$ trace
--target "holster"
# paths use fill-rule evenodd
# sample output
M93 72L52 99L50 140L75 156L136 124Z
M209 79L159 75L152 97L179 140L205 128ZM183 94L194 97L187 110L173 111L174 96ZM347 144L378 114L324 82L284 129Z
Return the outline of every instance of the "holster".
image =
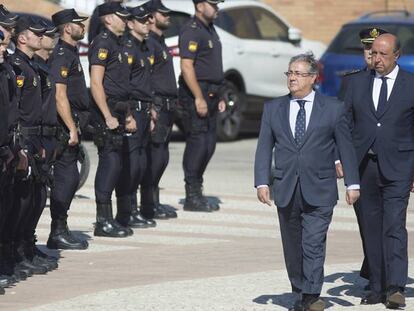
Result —
M122 149L123 143L123 131L119 129L111 130L108 129L101 124L95 124L94 129L94 133L93 137L95 145L99 148L108 148L112 150L118 150Z
M165 111L169 111L172 112L176 110L177 104L177 99L175 98L165 97L157 95L156 94L153 98L154 107L157 112Z

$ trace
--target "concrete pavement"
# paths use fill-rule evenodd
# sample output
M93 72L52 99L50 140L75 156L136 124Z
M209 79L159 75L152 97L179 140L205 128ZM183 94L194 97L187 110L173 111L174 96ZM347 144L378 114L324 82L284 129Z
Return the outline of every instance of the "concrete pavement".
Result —
M232 143L218 144L216 153L205 177L205 193L211 195L210 200L221 201L222 211L210 214L182 212L184 186L181 162L184 143L179 141L172 143L170 165L161 183L163 190L161 196L162 201L178 209L178 219L159 221L156 228L136 230L134 236L124 239L94 238L92 225L95 216L93 180L97 162L96 151L91 144L87 143L92 162L91 175L86 185L79 191L70 213L69 224L74 233L89 239L90 247L87 251L61 251L59 269L42 276L35 276L7 290L5 296L0 297L0 310L60 311L73 310L190 310L286 310L293 300L284 266L276 208L264 206L257 202L253 185L253 162L256 139L245 139ZM384 310L384 306L360 307L359 302L365 283L356 273L361 261L361 245L353 209L345 205L342 185L340 199L334 214L334 218L329 230L325 282L323 294L330 310ZM414 277L414 213L411 202L407 225L409 233L410 276ZM38 227L39 244L45 244L49 230L50 216L47 208ZM414 310L414 280L410 279L407 291L407 310Z

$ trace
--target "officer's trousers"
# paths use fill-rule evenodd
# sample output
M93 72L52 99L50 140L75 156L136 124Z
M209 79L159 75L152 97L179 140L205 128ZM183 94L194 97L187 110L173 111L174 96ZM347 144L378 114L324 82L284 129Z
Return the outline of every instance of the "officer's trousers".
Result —
M77 189L79 182L79 172L77 164L79 151L79 146L69 146L57 157L54 167L54 184L51 190L50 201L50 211L52 220L65 219Z

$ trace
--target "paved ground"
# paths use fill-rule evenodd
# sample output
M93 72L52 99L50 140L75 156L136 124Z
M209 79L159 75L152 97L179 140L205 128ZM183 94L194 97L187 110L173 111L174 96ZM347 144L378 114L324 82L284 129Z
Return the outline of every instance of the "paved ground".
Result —
M247 138L234 143L219 144L214 158L206 175L205 192L213 195L209 199L221 201L222 211L211 214L182 212L183 187L181 161L184 144L178 141L171 144L171 163L162 182L162 201L177 208L179 216L177 220L159 221L157 228L136 230L134 236L124 239L94 238L92 232L94 217L93 176L96 169L96 153L93 145L87 144L93 162L92 173L86 185L79 193L70 214L70 226L76 233L89 239L90 247L87 251L62 251L59 269L42 276L33 277L10 289L0 299L0 310L60 311L119 310L235 310L285 310L293 302L285 271L275 207L263 206L256 201L253 184L253 160L256 140ZM342 185L340 201L336 208L328 239L326 276L323 295L328 303L329 310L383 310L384 306L360 307L359 302L365 282L357 276L361 255L360 241L352 208L345 206ZM408 224L410 247L410 276L414 278L414 213L412 205L409 210ZM50 213L46 209L38 229L39 243L44 245L49 231ZM407 291L407 310L414 310L414 279L410 279Z

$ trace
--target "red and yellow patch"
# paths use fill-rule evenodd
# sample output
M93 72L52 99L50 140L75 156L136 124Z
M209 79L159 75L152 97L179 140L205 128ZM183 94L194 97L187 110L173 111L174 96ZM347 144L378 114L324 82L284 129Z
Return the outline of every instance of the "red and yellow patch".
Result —
M17 87L22 88L24 84L24 80L25 80L24 76L19 75L17 76L16 77L16 81Z
M99 48L98 55L99 60L106 60L108 55L108 50L106 49L101 48L100 50Z
M188 50L193 53L197 51L198 47L198 43L194 41L190 41L188 46Z
M63 67L62 65L60 72L62 78L67 78L68 74L68 69L67 67Z

